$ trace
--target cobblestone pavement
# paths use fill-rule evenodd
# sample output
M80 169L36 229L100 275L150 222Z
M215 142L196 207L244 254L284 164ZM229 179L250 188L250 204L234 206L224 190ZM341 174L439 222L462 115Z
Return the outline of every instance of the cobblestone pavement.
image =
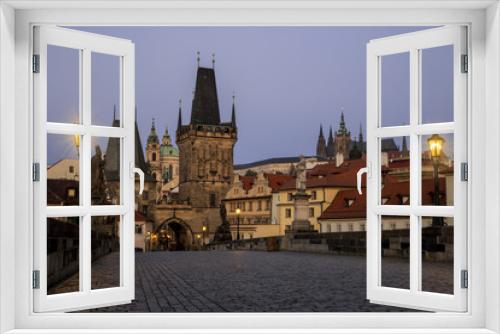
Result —
M285 252L231 251L207 251L205 252L153 252L136 254L136 299L130 304L90 310L93 312L370 312L409 311L404 309L372 304L366 300L366 262L363 256L341 256L318 254ZM452 264L431 263L426 275L439 285L445 285L439 277L452 270ZM408 265L407 260L392 258L384 258L387 264L388 275L399 275L408 272L400 269ZM115 255L109 255L93 263L93 270L109 275L110 271L118 272L118 268L111 270ZM74 285L75 276L61 285Z

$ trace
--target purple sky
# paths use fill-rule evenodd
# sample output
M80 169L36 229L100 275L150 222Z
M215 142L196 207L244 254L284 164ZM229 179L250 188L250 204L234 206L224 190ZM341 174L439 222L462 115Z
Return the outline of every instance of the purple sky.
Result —
M141 139L144 145L154 116L160 137L166 126L175 141L179 97L183 99L183 118L186 123L190 117L191 102L196 73L196 52L201 51L201 66L211 67L211 55L215 52L215 65L221 117L224 122L230 120L232 92L236 92L236 112L239 136L235 149L235 163L244 163L272 157L314 154L320 124L324 124L325 136L331 124L335 129L338 125L341 109L344 108L347 126L356 137L361 124L366 135L366 59L365 50L368 40L423 29L412 27L87 27L78 29L132 40L136 47L136 98ZM446 61L451 48L439 48L424 52L423 80L426 84L423 93L423 122L450 120L452 107L451 65ZM77 79L77 57L69 51L56 50L49 55L49 120L69 121L77 116L71 114L78 100ZM398 125L408 120L408 72L406 55L396 55L383 61L383 106L388 110L383 119L384 125ZM111 56L95 55L93 59L92 119L95 124L104 125L111 124L114 104L118 104L118 63ZM49 162L62 158L63 147L55 141L49 150Z

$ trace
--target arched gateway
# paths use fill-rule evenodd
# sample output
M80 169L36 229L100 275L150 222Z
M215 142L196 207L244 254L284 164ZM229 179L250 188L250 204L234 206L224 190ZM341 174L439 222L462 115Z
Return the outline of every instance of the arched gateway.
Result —
M154 250L161 251L167 251L165 250L173 251L190 250L194 243L194 235L189 225L182 219L176 217L172 217L157 226L154 232L156 236L156 241L153 247Z

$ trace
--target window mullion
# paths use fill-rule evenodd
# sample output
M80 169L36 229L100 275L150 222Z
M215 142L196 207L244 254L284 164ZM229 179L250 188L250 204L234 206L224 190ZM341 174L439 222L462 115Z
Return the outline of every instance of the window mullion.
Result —
M419 112L420 104L420 63L419 50L415 48L410 50L410 213L410 291L415 292L419 290L420 284L420 263L421 253L420 248L419 218L415 213L415 209L419 203L420 184L419 181L420 170L419 147L419 139L416 131L420 120Z
M82 169L80 182L81 188L82 204L85 212L82 219L80 254L80 264L82 276L80 281L84 292L89 292L91 288L91 218L90 214L91 196L91 143L92 139L90 134L91 112L91 51L84 48L82 56L82 75L81 79L82 89L82 121L85 131L82 142L82 156L81 161Z

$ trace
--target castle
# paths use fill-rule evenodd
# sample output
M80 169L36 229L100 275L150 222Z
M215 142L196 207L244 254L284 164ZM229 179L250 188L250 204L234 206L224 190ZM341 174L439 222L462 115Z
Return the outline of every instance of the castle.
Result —
M361 158L366 151L366 142L364 142L361 125L358 139L351 140L351 132L347 129L343 112L342 110L339 126L337 131L335 131L335 137L333 136L332 127L330 127L328 139L328 143L325 139L322 125L320 125L320 130L316 146L316 156L325 159L337 159L341 160L348 159L353 160Z

